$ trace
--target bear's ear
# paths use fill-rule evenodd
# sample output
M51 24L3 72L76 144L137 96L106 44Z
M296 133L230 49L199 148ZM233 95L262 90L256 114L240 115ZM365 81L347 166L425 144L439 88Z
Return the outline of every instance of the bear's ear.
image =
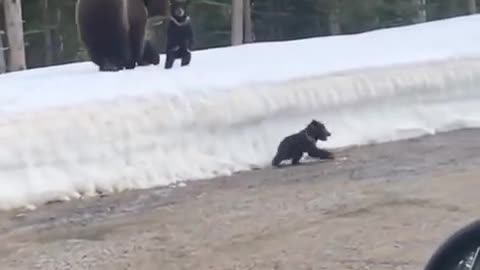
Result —
M319 121L315 119L313 119L311 123L315 124L316 125L324 125L324 123Z
M308 129L315 128L316 125L314 120L312 120L307 126Z

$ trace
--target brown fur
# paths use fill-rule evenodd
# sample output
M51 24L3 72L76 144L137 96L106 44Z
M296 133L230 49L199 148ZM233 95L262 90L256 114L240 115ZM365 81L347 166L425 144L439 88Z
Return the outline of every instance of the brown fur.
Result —
M145 31L148 14L144 0L78 0L76 8L76 18L79 35L87 50L92 61L97 65L101 71L117 71L124 68L131 69L135 67L137 63L142 62L145 39Z

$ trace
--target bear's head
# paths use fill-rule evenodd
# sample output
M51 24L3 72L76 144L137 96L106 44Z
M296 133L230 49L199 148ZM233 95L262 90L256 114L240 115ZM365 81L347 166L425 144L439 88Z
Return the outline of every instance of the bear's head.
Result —
M184 22L189 19L188 18L187 10L188 2L187 0L170 0L170 12L171 16L177 21L180 22Z
M307 134L312 137L316 140L326 141L331 135L331 134L327 129L324 124L314 119L308 124L308 125L305 130L306 130Z

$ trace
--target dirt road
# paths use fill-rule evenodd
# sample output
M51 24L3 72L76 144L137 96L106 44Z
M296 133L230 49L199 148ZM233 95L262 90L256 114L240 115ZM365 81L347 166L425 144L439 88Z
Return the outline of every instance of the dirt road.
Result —
M452 231L480 216L480 168L480 130L464 130L406 141L348 149L336 154L340 158L334 162L314 163L286 169L265 169L212 180L191 182L185 187L126 192L102 198L47 205L35 211L0 213L0 269L95 269L108 270L131 269L145 270L156 269L216 269L220 270L239 269L269 270L274 269L421 269L435 247Z

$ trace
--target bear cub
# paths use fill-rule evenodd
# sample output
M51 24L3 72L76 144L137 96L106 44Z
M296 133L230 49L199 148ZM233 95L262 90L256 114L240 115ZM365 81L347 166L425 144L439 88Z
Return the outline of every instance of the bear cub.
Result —
M324 124L316 120L312 120L307 126L307 127L295 134L285 137L280 143L275 156L272 161L272 166L280 167L280 163L284 160L291 160L292 165L298 165L304 153L308 153L308 156L323 159L334 159L334 155L330 152L316 147L317 140L326 141L331 134L327 129Z
M191 22L186 10L187 4L186 0L171 0L170 9L171 15L167 27L167 37L166 56L165 69L171 69L175 60L181 58L181 66L189 65L191 58L191 50L193 46L193 32Z

